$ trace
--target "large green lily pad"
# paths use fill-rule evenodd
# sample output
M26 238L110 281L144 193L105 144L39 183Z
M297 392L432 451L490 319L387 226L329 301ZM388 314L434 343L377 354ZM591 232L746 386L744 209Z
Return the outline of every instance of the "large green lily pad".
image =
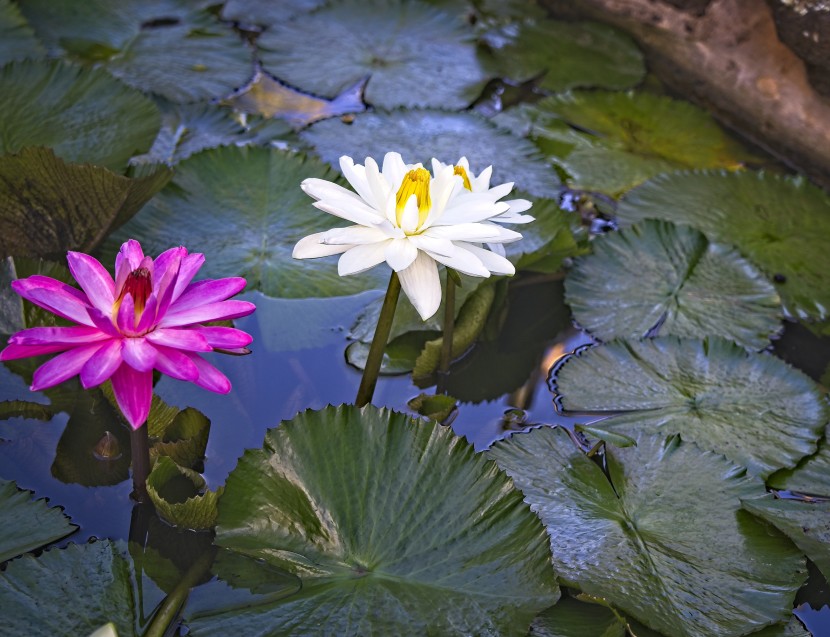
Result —
M706 449L722 454L734 462L746 466L752 474L764 477L778 469L793 466L804 456L814 452L817 441L830 419L830 411L816 384L804 374L771 355L750 353L723 339L712 338L701 341L671 337L659 337L642 341L616 341L586 350L571 358L559 368L552 383L564 409L570 412L589 412L594 415L608 415L598 426L624 433L641 430L666 434L676 433Z
M593 254L577 259L565 282L567 298L577 323L604 342L617 338L641 338L646 336L667 335L703 338L709 334L725 337L749 349L760 350L767 347L771 336L781 329L781 302L772 284L750 263L729 246L709 242L703 234L692 228L659 221L648 220L622 231L596 238Z
M346 406L303 413L267 433L263 449L247 451L229 477L220 503L217 544L256 557L302 577L303 591L281 603L264 604L191 622L192 635L251 634L256 626L268 626L269 634L333 635L462 634L524 636L534 615L554 602L558 596L544 529L504 474L446 427L368 406L362 409Z
M301 180L312 177L335 181L335 174L318 161L292 152L256 147L225 147L202 152L180 163L173 181L137 216L106 242L104 262L112 262L120 244L130 236L140 241L146 254L158 254L186 238L188 250L209 255L199 275L216 278L234 275L246 277L250 289L257 289L270 296L292 298L342 296L368 289L384 288L388 278L388 269L378 268L358 276L340 277L334 264L336 257L308 260L294 260L291 255L294 245L304 236L332 228L345 226L349 223L312 207L313 200L300 189Z
M41 57L46 53L26 21L22 16L16 4L8 0L0 0L0 67L11 61Z
M132 637L136 635L133 624L136 614L130 565L111 541L98 541L93 543L46 551L38 558L28 556L12 561L0 575L0 609L6 634L34 637L54 637L58 635L87 635L108 622L115 622L119 637Z
M105 0L88 0L80 6L71 0L25 0L21 8L39 36L52 46L81 61L101 63L105 69L128 84L142 90L159 94L177 102L189 102L224 96L245 83L253 73L251 50L231 28L200 9L211 2L189 2L181 0L126 0L116 3Z
M366 113L357 115L351 123L347 124L338 119L329 119L316 123L300 134L301 138L312 146L317 154L332 165L336 165L341 155L348 155L361 164L368 155L380 161L386 152L399 152L407 163L423 162L427 167L433 156L446 163L457 162L462 155L467 157L471 167L477 174L488 166L493 165L493 185L513 181L517 188L539 197L556 197L560 183L555 171L542 159L534 145L526 140L496 128L484 118L471 112L455 113L433 110L408 110L404 111Z
M37 61L14 62L0 69L0 93L3 97L3 116L0 120L0 153L15 153L28 146L49 146L62 159L72 162L87 162L101 165L117 172L122 172L131 156L146 151L150 146L159 128L159 114L154 104L139 92L126 86L99 69L84 69L57 62Z
M688 172L657 177L628 194L621 202L618 211L621 222L632 223L645 218L657 218L691 225L701 230L712 240L732 244L773 279L789 313L797 317L826 319L830 310L830 289L825 278L830 268L830 253L827 249L826 237L830 236L830 197L820 189L799 178L791 178L762 173Z
M789 537L816 565L826 578L830 578L830 502L810 502L767 497L759 499L743 500L743 507L755 515L769 522Z
M171 172L163 167L141 178L131 178L116 174L103 166L68 164L47 148L25 148L17 154L0 155L0 180L3 184L0 197L0 256L19 256L64 259L67 250L89 251L98 245L108 233L128 220L170 179Z
M223 20L236 21L244 25L257 25L268 26L284 22L301 13L309 12L325 4L325 0L281 0L277 2L270 0L226 0L220 14Z
M274 24L259 37L256 43L263 66L276 77L304 91L331 98L368 75L365 100L376 107L391 108L398 106L465 108L478 96L488 76L478 61L473 30L454 17L417 0L344 0L311 13L298 15L293 20Z
M0 530L0 563L22 554L60 539L74 532L79 527L71 523L68 517L58 508L48 506L45 500L32 501L30 492L19 490L14 482L0 479L0 516L4 522Z
M819 443L816 453L804 459L793 469L786 469L769 476L768 485L775 489L786 490L804 494L830 497L830 445L825 431L825 436Z
M740 511L740 499L763 496L764 483L748 476L721 456L674 437L640 434L635 447L605 449L608 474L575 446L565 431L545 427L496 443L489 453L509 474L548 528L555 566L561 581L607 602L661 633L684 637L735 634L742 635L789 618L795 594L807 575L801 553L785 538Z
M492 52L492 60L489 64L498 75L522 82L541 76L538 84L543 89L556 92L578 87L597 87L611 89L627 89L638 85L645 76L645 67L642 53L629 36L609 26L593 22L566 22L550 20L512 23L487 33L483 39Z
M633 92L575 91L571 93L551 97L524 109L524 116L532 122L530 132L540 149L570 175L569 184L573 187L616 195L661 173L689 168L736 168L750 156L732 141L709 114L689 103L654 94Z

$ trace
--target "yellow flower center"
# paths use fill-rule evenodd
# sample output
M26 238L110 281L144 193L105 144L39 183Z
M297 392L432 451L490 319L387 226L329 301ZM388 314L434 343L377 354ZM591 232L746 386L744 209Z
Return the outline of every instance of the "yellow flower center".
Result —
M454 175L458 175L462 177L464 187L468 190L472 191L471 183L469 179L468 175L464 167L460 165L454 165Z
M418 228L422 225L426 219L431 208L431 201L429 191L430 175L429 171L421 167L409 171L405 176L396 196L396 218L398 226L400 227L404 209L409 198L414 194L416 197L419 213Z

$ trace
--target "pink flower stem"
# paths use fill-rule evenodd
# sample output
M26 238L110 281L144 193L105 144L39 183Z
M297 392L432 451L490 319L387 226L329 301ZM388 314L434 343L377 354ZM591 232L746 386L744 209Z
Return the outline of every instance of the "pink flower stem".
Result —
M401 286L397 273L393 271L391 275L389 283L364 369L356 399L356 406L363 407L371 402L377 382L384 351L390 334Z
M146 423L137 429L131 430L131 445L132 465L133 491L130 496L139 503L144 503L149 501L149 497L147 493L146 482L150 469L149 443L147 425Z

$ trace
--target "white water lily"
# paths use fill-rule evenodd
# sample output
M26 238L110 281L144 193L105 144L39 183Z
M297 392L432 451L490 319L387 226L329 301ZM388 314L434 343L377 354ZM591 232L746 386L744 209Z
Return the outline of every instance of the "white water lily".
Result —
M437 311L441 300L441 288L437 262L471 276L488 277L492 274L513 275L515 267L503 256L476 245L483 243L498 245L520 239L520 234L488 221L510 212L510 204L496 201L508 191L495 197L492 190L477 193L465 188L462 177L450 166L438 167L432 176L421 164L406 165L399 153L389 152L384 158L382 170L371 157L361 166L347 156L340 157L341 171L356 192L327 181L313 178L302 181L301 188L316 200L314 207L356 224L310 235L299 241L293 251L294 258L313 258L339 254L338 271L341 276L363 272L385 261L399 275L401 287L422 318L426 320Z

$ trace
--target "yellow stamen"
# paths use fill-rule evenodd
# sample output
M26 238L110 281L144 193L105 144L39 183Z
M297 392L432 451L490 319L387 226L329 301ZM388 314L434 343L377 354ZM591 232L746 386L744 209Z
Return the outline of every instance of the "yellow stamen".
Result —
M454 168L454 175L458 175L462 177L464 187L468 190L472 191L471 183L469 179L468 175L464 167L460 165L456 165Z
M422 225L426 219L431 208L431 203L429 191L430 175L429 171L421 167L409 171L405 176L396 196L396 219L399 227L401 225L401 221L406 204L410 197L414 194L416 197L419 213L419 217L418 228Z

